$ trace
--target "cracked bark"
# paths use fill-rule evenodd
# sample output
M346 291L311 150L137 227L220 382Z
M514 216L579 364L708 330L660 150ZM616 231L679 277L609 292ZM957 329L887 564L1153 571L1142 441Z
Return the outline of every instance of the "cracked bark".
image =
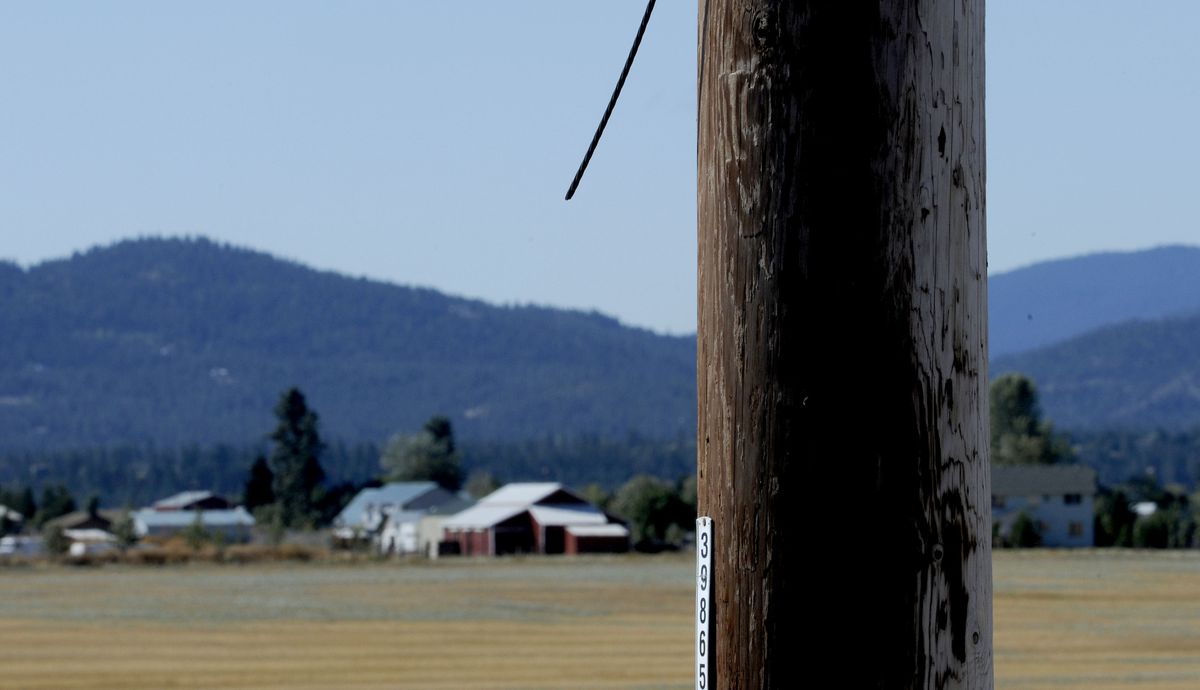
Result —
M722 689L821 687L908 688L992 688L991 572L987 394L983 0L882 0L876 3L701 0L699 43L698 216L699 262L698 391L698 483L700 513L714 517L715 686Z

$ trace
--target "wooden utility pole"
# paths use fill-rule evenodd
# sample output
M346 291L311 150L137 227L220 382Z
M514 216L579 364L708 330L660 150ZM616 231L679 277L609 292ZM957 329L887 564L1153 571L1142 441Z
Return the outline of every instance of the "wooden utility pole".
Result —
M698 451L699 513L713 517L713 687L730 690L813 688L992 688L990 497L988 461L983 0L700 0L698 178L699 289L698 366L699 418Z

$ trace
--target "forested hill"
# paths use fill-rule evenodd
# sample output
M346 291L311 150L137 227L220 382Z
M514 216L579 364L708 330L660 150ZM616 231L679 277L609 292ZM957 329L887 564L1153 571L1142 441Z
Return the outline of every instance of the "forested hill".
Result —
M1136 320L1104 328L1050 347L1024 354L994 359L990 367L993 377L1008 371L1018 371L1035 378L1045 414L1061 429L1121 429L1160 428L1181 430L1200 428L1200 311L1193 316L1149 321Z
M125 242L26 269L0 262L0 449L70 448L125 443L179 444L259 441L272 426L272 407L283 388L298 385L321 416L325 436L352 441L380 442L397 431L413 431L433 413L447 414L465 438L510 439L581 433L620 436L633 432L660 439L692 434L695 425L694 338L660 336L596 314L535 307L502 307L418 289L321 272L259 253L200 240L148 239Z
M1030 350L1067 340L1098 328L1136 319L1154 319L1200 311L1200 247L1167 246L1138 252L1096 254L1045 262L1010 272L989 276L989 352L993 358Z

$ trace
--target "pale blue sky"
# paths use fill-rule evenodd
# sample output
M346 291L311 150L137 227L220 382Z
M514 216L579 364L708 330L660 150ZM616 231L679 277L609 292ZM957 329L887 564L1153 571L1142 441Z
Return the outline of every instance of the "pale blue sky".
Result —
M2 2L0 14L0 256L29 264L130 236L200 234L321 267L490 300L598 309L633 324L680 334L695 324L695 1L661 0L609 129L574 201L561 200L605 104L644 8L644 0L489 2ZM989 252L993 273L1048 258L1112 249L1129 249L1200 240L1195 214L1200 112L1200 2L1160 0L1141 4L1103 0L991 0L988 5Z

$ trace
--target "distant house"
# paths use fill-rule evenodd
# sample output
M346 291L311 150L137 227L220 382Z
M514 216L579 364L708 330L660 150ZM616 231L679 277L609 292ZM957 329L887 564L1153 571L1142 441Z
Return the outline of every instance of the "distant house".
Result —
M227 500L209 491L197 490L181 492L153 503L151 509L158 511L230 510L235 506Z
M1094 518L1093 503L1096 492L1096 472L1085 465L993 465L991 469L992 497L992 519L1002 537L1008 535L1016 517L1024 512L1038 525L1043 545L1051 547L1086 547L1094 544L1093 522Z
M73 531L96 530L110 532L113 523L117 521L123 515L123 511L115 510L100 510L94 513L83 511L75 511L48 521L45 526L48 529L61 529L65 533Z
M410 554L423 552L419 532L419 524L424 515L423 511L396 510L387 514L379 531L375 543L380 553Z
M94 528L86 528L84 529L72 529L64 530L64 534L70 541L68 552L71 556L77 557L92 554L102 553L112 550L116 545L116 537L106 530Z
M85 510L73 512L50 520L44 525L48 529L61 530L64 537L70 541L69 552L73 556L102 552L112 548L117 540L112 533L112 525L124 515L124 511L114 510L99 510L93 513Z
M393 482L380 487L362 489L333 520L335 538L346 540L367 540L382 553L396 553L400 554L423 552L428 548L427 541L421 538L420 521L431 517L452 515L471 505L471 501L440 487L435 482Z
M443 525L445 540L456 543L462 555L498 555L514 553L534 553L551 554L628 551L630 534L627 529L581 497L558 483L517 483L507 485L480 500L476 505L447 519Z
M220 539L227 543L242 543L250 540L255 522L254 517L241 506L231 509L199 510L157 510L153 508L145 508L137 511L132 515L135 532L139 538L150 537L168 538L184 531L195 525L198 520L201 527L212 536Z

